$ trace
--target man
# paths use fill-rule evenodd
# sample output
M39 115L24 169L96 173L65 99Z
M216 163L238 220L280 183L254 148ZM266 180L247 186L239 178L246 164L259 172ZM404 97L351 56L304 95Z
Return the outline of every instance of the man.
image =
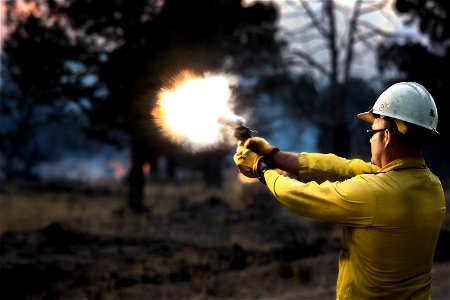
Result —
M436 130L438 115L433 98L422 85L411 82L402 82L393 85L381 94L370 111L357 115L372 124L367 130L370 140L372 157L370 164L359 160L349 160L330 154L289 153L281 151L259 137L251 138L238 147L234 159L240 171L248 177L259 177L281 203L302 216L331 221L343 225L343 235L336 292L336 299L430 299L432 263L438 236L446 211L444 194L440 180L426 167L422 152L423 147L430 136L438 134ZM293 174L297 179L285 176L280 170Z

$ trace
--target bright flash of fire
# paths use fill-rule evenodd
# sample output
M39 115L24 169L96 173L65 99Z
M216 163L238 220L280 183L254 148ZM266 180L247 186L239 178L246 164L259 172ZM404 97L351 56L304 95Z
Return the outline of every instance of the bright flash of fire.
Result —
M240 119L232 111L232 97L228 79L224 76L218 75L211 75L203 77L195 77L191 73L185 72L177 77L174 83L174 88L168 88L162 89L157 105L152 111L152 115L156 122L171 139L179 143L188 143L193 149L205 148L226 141L228 130L220 120L222 119L231 120L235 120Z

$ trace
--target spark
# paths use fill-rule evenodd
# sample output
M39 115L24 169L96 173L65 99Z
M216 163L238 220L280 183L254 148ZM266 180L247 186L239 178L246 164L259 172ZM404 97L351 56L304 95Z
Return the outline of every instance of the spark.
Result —
M212 74L201 77L197 77L188 72L183 72L176 77L172 88L164 88L162 89L156 106L151 113L157 124L169 138L178 143L188 145L195 150L212 147L220 143L225 143L229 139L228 128L221 120L236 120L241 119L232 112L233 107L232 94L230 87L230 79L224 75Z

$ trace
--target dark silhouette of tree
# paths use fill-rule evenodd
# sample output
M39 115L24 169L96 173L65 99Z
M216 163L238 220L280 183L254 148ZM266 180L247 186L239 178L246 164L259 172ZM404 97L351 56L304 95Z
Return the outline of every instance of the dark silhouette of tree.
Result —
M326 93L318 93L316 97L307 100L321 105L302 105L306 115L321 128L320 144L321 150L326 152L330 151L342 156L347 157L350 153L351 147L350 130L354 125L354 115L349 118L347 111L353 111L355 99L350 97L356 75L354 73L355 65L362 61L368 53L374 53L376 43L386 37L395 36L394 32L388 32L381 29L375 24L365 21L363 17L367 14L382 10L388 6L389 1L367 1L357 0L349 9L334 0L316 1L300 0L296 2L286 1L286 4L291 6L291 12L288 17L297 20L298 26L286 31L285 34L290 41L295 44L288 53L289 63L320 77L327 79L328 84Z
M73 122L77 119L67 108L70 103L76 102L84 96L88 95L93 91L87 86L82 84L83 77L81 73L73 70L72 62L76 60L82 49L72 44L61 24L48 22L45 18L32 14L25 16L14 12L14 2L5 2L9 8L5 17L5 23L13 30L3 42L1 60L2 65L1 72L2 85L1 90L0 115L1 122L0 131L0 148L2 159L2 171L7 178L18 176L27 177L32 176L33 166L39 161L51 158L49 149L41 149L38 144L37 133L44 127L52 123L67 120Z
M44 21L36 17L39 22L48 24L40 34L45 34L50 26L56 26L61 32L62 37L55 39L55 59L61 58L61 64L71 60L73 65L82 70L82 76L91 76L92 80L90 94L76 90L83 85L69 81L71 99L78 100L84 98L90 99L90 105L83 108L90 121L86 131L89 136L122 146L131 147L132 166L128 177L129 191L129 206L136 211L143 209L143 191L144 179L142 169L145 162L156 160L161 153L168 154L179 151L161 136L149 114L154 104L159 90L174 74L186 69L201 75L207 71L221 70L226 71L255 69L276 61L281 46L275 39L277 11L272 4L258 3L245 8L239 0L223 0L219 1L199 0L186 1L182 0L150 1L146 0L88 1L75 0L36 2ZM53 91L59 89L61 79L74 72L56 72L64 68L50 66L46 77L52 81ZM16 44L16 48L25 51L24 42L12 34L8 39L10 44ZM21 31L20 26L27 26L30 17L23 21L9 24L19 36ZM41 37L37 36L27 41L31 43L28 47L32 50ZM24 95L33 105L34 95L24 91ZM60 41L67 41L67 48L58 48ZM8 54L13 63L16 54L11 50ZM45 68L45 64L38 60L37 67ZM13 1L9 6L12 13L14 7ZM19 82L18 87L21 91L24 85ZM8 69L15 68L12 62ZM22 76L27 77L28 73L24 71ZM47 98L51 102L56 98Z
M450 121L446 116L450 111L450 104L448 97L450 90L450 53L449 49L450 33L450 2L442 0L423 1L415 0L397 0L395 6L398 12L404 17L407 24L417 23L420 31L429 38L429 45L424 45L418 42L409 41L402 44L392 42L379 46L378 63L379 69L383 72L393 74L389 81L414 81L424 85L433 96L437 106L439 114L438 130L441 134L427 151L431 152L427 161L438 174L448 176L450 173L449 164L442 161L450 150L449 142L450 138Z

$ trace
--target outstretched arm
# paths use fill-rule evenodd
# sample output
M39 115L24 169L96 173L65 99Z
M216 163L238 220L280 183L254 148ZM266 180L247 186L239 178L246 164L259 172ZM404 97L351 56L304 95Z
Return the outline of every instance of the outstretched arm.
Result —
M372 173L377 171L378 167L358 159L349 160L332 154L295 153L291 152L278 151L272 153L269 161L271 166L295 175L298 179L304 182L315 181L320 183L327 180L330 181L340 181L348 179L356 175L367 173Z
M296 176L298 176L300 168L298 153L291 152L277 151L278 152L274 152L271 156L271 166L278 169L285 171L292 174Z
M253 137L245 141L242 147L250 150L263 157L262 161L267 163L270 167L277 168L295 175L298 179L304 182L314 181L318 182L329 181L340 181L345 180L357 175L376 172L378 167L358 159L354 159L350 160L331 154L297 153L281 151L262 138L258 137Z

